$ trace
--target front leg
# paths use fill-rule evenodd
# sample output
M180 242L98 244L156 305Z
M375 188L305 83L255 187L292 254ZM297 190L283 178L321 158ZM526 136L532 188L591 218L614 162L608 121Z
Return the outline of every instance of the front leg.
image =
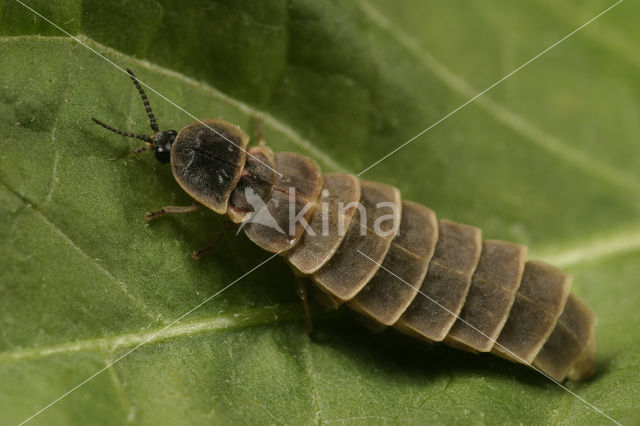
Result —
M161 209L156 211L148 212L145 215L145 219L149 221L168 214L188 213L198 211L202 206L199 202L195 201L191 206L166 206Z

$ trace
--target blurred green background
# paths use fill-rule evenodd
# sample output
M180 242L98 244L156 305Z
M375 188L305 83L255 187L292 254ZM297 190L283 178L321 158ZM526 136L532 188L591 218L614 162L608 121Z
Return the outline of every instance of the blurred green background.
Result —
M89 120L92 115L127 131L148 132L146 118L137 94L126 75L13 0L0 0L0 424L14 424L28 417L268 257L242 236L228 235L210 256L194 262L191 251L206 245L224 221L209 211L144 223L143 213L166 205L190 203L169 172L149 155L133 159L127 154L139 144L101 130ZM325 170L357 173L614 3L600 0L551 2L360 0L353 2L297 0L241 1L28 1L24 2L121 67L131 67L141 80L199 118L221 117L250 132L253 118L262 118L268 143L275 149L296 151L316 159ZM598 317L598 375L586 383L567 383L569 388L620 422L631 424L640 422L640 289L640 77L640 5L627 0L361 177L397 185L404 197L430 206L441 217L482 227L485 238L505 239L529 245L533 256L555 264L575 275L573 289L592 305ZM439 345L426 345L389 331L375 335L358 326L347 312L317 319L318 338L311 342L305 334L290 272L280 259L274 259L35 418L32 424L385 423L607 423L607 419L537 373L489 355L470 355ZM179 129L194 120L151 92L149 96L161 129Z

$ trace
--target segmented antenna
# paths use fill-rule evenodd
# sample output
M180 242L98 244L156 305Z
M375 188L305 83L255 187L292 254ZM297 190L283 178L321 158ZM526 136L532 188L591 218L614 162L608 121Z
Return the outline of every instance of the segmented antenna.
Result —
M92 121L108 130L109 130L119 135L132 138L136 138L142 140L146 142L153 143L153 139L149 136L145 135L137 134L120 130L108 125L97 119L92 117Z
M159 132L159 128L157 124L149 102L146 94L142 87L136 78L133 72L128 68L126 70L128 73L139 93L142 99L144 107L149 119L151 128L155 132Z

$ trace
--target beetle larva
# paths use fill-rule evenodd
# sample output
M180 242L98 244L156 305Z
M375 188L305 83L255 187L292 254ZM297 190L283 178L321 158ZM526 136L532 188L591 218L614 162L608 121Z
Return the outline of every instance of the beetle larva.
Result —
M143 91L133 74L128 71L143 99L154 135L148 136L119 131L95 119L96 123L119 134L144 140L148 144L134 152L153 151L160 163L170 162L175 180L197 203L192 207L169 207L146 215L148 219L167 213L183 213L204 206L243 225L248 238L265 250L281 254L298 274L309 277L334 306L345 305L379 325L392 327L409 335L475 352L490 352L513 361L535 367L557 381L583 379L592 375L595 367L595 315L579 297L569 293L570 276L540 261L526 261L527 247L502 241L482 240L480 229L446 220L437 220L433 211L417 203L402 200L398 189L385 184L361 180L346 173L322 174L316 162L302 155L286 152L274 153L262 142L246 151L249 137L236 126L221 120L196 121L181 130L160 132ZM255 220L261 215L270 220Z

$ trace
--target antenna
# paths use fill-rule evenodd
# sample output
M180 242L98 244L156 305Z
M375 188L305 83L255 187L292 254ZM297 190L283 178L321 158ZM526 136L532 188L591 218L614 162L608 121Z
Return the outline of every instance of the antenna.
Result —
M128 73L139 93L142 99L145 110L148 116L151 128L155 132L159 132L159 128L156 121L146 94L142 87L131 70L131 69L127 68L126 70Z
M153 139L149 136L145 135L137 134L120 130L108 125L97 119L92 117L92 121L108 130L109 130L119 135L132 138L136 138L144 141L149 143L153 143Z

